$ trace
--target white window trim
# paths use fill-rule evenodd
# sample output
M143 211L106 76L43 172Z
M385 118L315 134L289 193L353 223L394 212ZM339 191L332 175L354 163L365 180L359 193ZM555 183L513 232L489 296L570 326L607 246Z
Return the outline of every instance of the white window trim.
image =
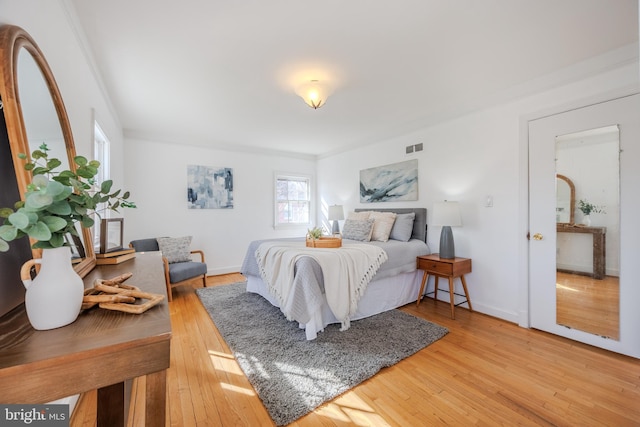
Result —
M315 217L315 206L314 199L315 189L313 176L308 174L285 172L275 172L273 180L273 219L274 229L281 230L302 229L307 230L313 224L313 220ZM305 179L309 181L309 223L300 224L282 224L278 223L278 211L277 188L277 182L279 178L300 179Z
M94 154L94 158L100 161L101 163L96 181L98 185L104 181L110 179L110 153L110 142L104 131L102 129L97 120L94 119L94 129L93 127L94 144L93 148ZM94 247L99 249L100 235L100 228L99 218L110 218L110 212L108 209L104 209L107 204L101 204L96 208L100 211L100 217L96 216L94 218L96 222L93 228Z

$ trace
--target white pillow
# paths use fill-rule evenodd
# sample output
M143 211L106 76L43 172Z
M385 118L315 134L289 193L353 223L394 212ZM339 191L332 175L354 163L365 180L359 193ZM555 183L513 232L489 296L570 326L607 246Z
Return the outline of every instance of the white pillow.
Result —
M392 212L382 212L372 211L369 218L374 219L374 223L373 227L371 240L385 242L389 240L389 237L395 221L397 214Z
M349 213L347 219L358 220L366 220L370 218L370 211L368 211L354 212L356 211Z

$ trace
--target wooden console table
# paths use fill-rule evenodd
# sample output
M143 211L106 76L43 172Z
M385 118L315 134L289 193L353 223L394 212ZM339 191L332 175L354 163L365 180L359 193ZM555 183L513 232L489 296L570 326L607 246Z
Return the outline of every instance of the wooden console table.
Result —
M558 271L575 274L589 275L595 279L603 279L605 275L606 259L606 227L600 227L582 226L562 224L557 224L557 232L572 233L581 233L592 234L593 238L593 270L592 274L586 273L585 272L559 269Z
M146 375L146 400L145 421L147 426L164 426L166 415L166 371L169 367L171 330L167 299L161 303L142 314L132 314L95 308L83 312L74 323L61 328L45 331L34 330L29 324L23 304L0 318L0 404L31 404L44 403L94 389L98 389L98 407L97 426L126 426L128 403L125 398L125 381ZM134 275L125 283L134 285L147 292L166 295L161 255L157 253L139 254L134 260L111 266L98 266L84 279L85 287L91 287L96 278L106 279L130 271Z

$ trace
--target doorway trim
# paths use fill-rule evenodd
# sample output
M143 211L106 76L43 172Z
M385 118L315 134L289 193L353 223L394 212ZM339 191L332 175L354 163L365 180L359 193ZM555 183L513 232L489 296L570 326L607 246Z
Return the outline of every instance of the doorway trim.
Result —
M518 325L527 328L531 327L529 306L530 302L530 259L528 234L530 230L529 205L529 122L551 116L629 96L640 93L640 84L633 84L614 90L608 91L589 97L526 114L520 116L519 125L519 160L520 164L518 212L518 231L522 237L518 246Z

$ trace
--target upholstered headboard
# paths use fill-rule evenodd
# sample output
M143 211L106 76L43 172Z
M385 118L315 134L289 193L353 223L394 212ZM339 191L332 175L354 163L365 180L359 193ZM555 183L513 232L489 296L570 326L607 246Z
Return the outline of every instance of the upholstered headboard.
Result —
M411 238L421 240L426 243L427 239L427 208L357 208L353 210L357 212L368 211L391 212L402 214L415 212L416 216L415 217Z

